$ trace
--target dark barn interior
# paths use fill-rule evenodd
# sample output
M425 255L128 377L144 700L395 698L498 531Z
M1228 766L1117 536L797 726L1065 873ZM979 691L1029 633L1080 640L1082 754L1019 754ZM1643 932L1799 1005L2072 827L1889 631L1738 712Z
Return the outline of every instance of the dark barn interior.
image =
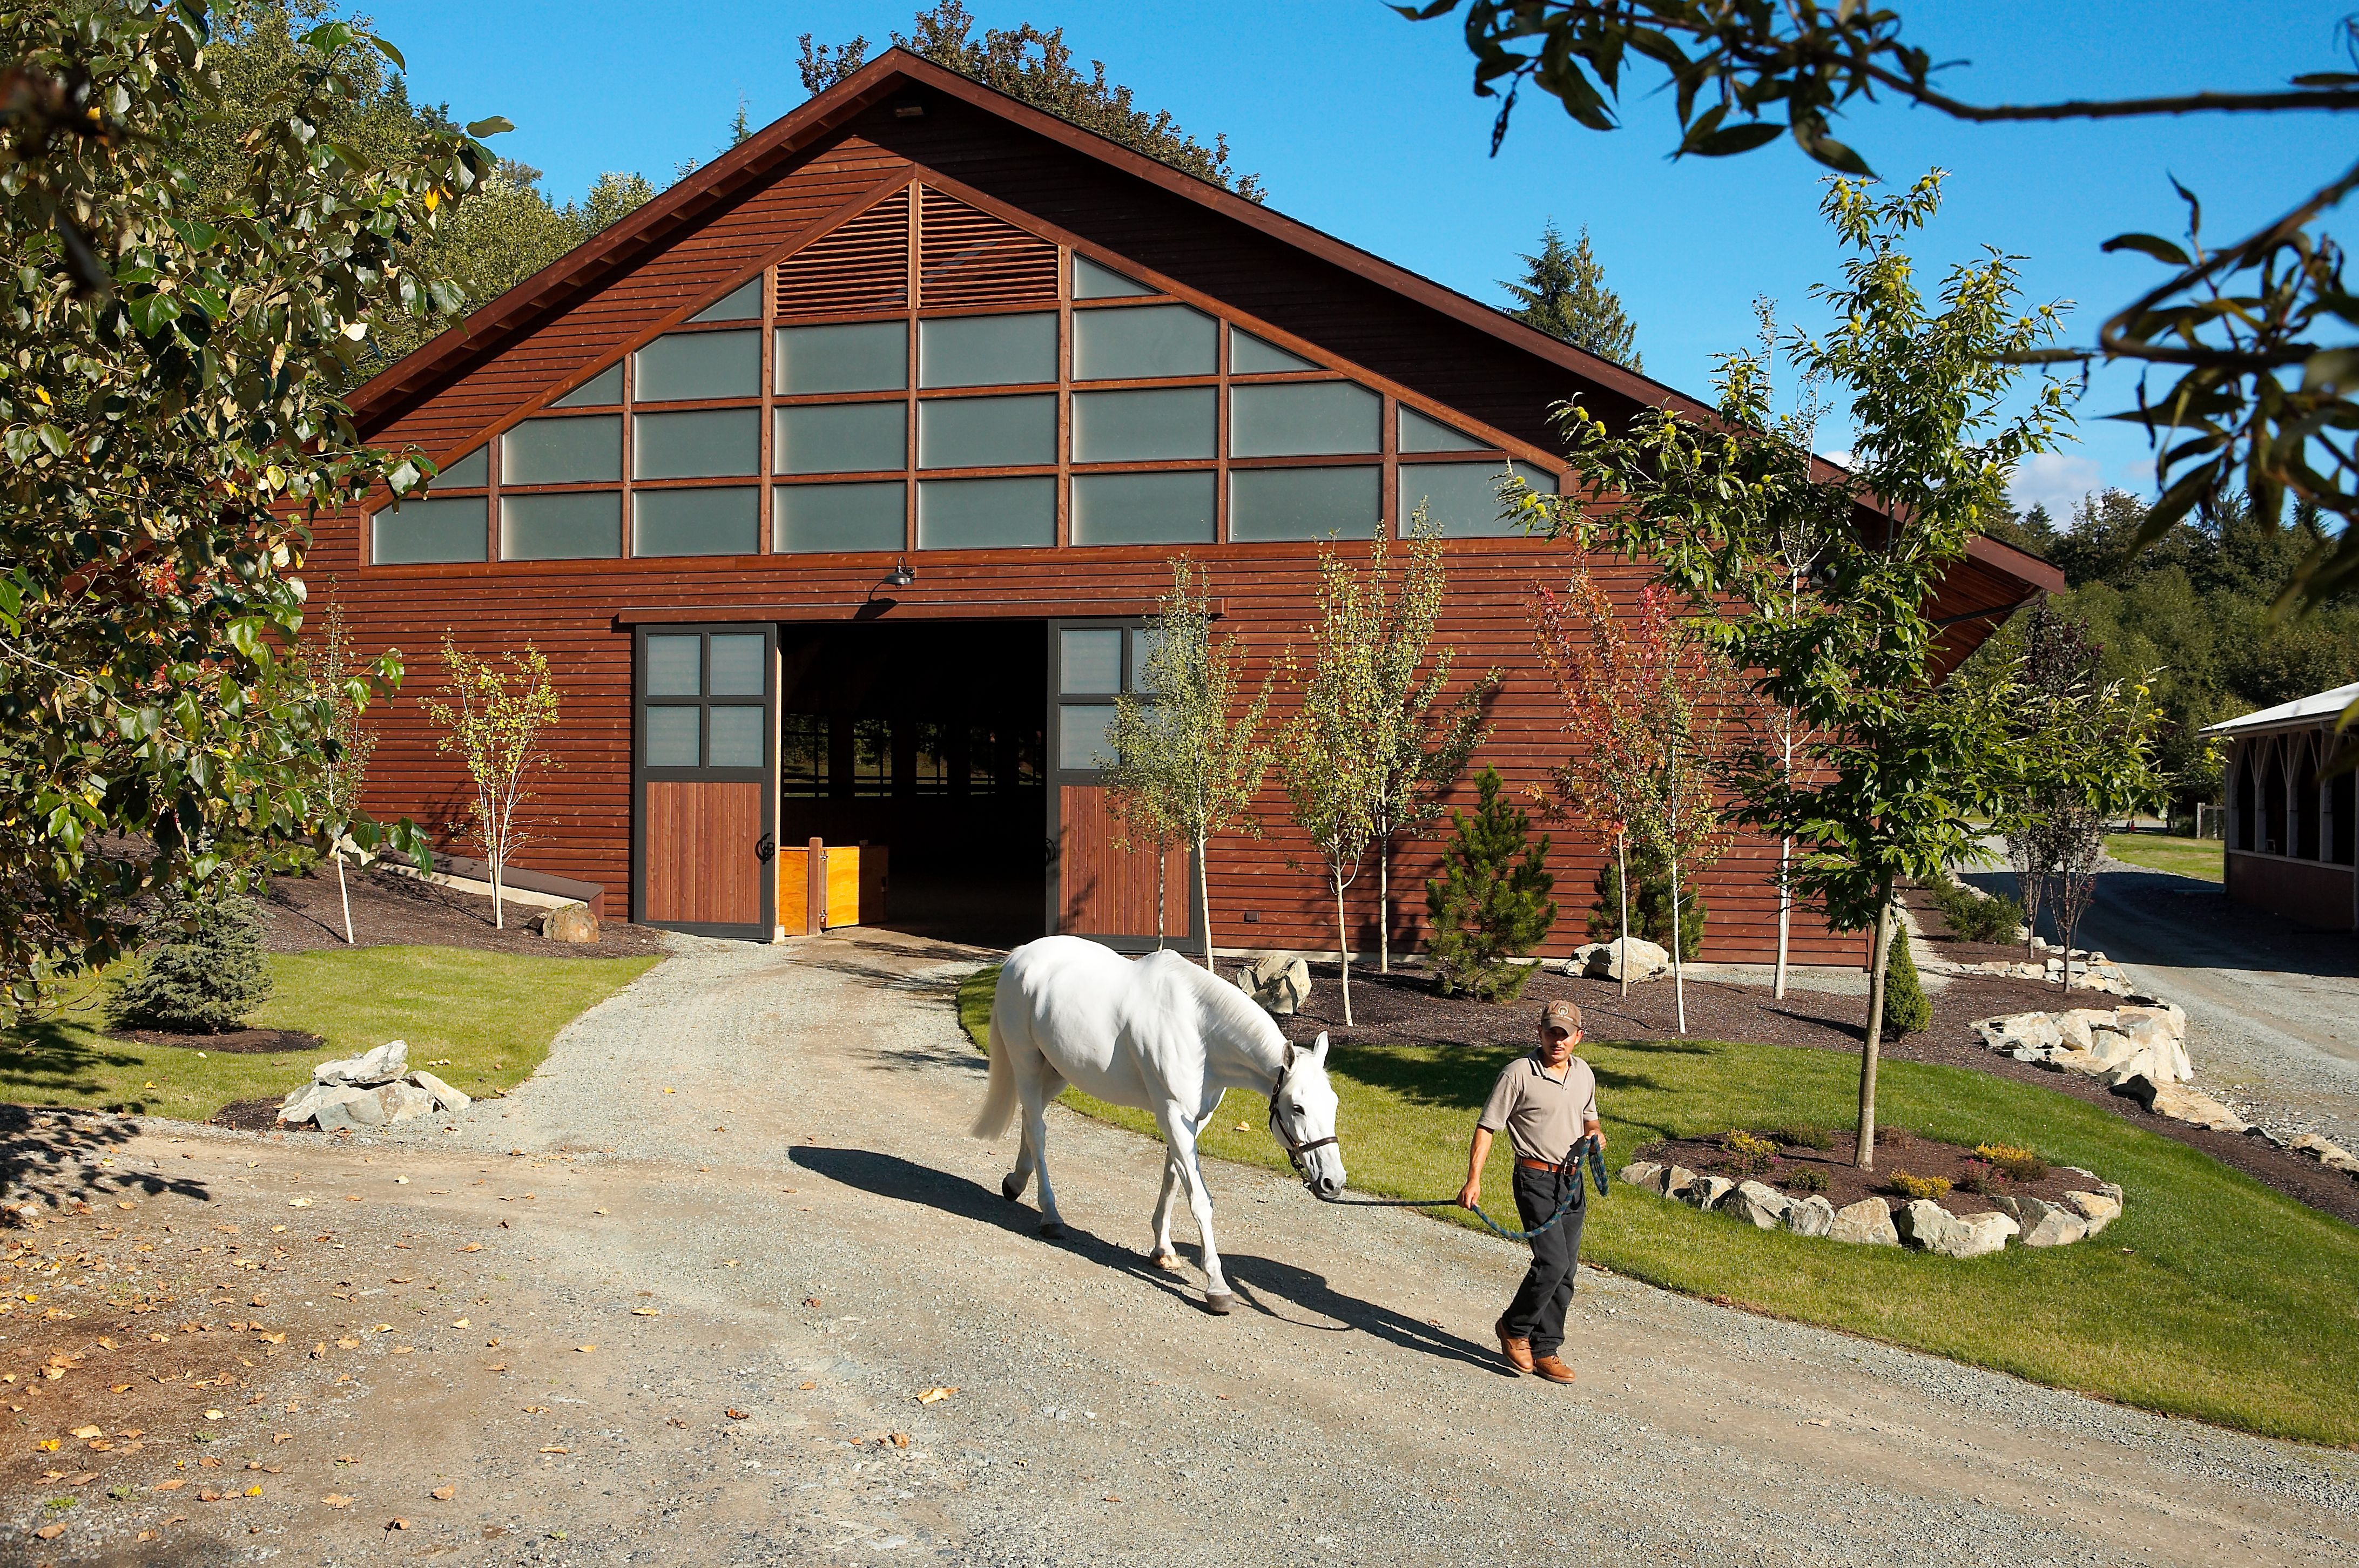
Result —
M781 627L779 842L795 846L817 836L831 844L880 844L890 850L889 927L1002 946L1027 940L1045 931L1049 865L1043 747L1047 683L1047 628L1036 620Z

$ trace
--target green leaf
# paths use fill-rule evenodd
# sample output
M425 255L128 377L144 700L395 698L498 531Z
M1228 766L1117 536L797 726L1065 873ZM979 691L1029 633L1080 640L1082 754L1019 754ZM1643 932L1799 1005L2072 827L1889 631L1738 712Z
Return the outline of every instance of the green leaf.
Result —
M2101 245L2101 252L2111 253L2125 250L2135 250L2171 265L2184 268L2193 264L2180 246L2158 236L2143 233L2127 233L2112 237Z
M479 138L512 132L515 128L512 123L503 116L495 115L469 124L465 128L467 135L473 137Z
M1680 148L1680 153L1710 157L1735 156L1775 142L1786 134L1786 127L1766 121L1755 121L1720 129L1701 138L1690 137Z

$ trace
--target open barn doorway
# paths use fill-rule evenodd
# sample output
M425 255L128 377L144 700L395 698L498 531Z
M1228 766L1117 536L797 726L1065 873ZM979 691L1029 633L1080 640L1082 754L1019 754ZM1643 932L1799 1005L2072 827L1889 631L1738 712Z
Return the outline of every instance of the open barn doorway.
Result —
M1049 861L1045 791L1046 626L1038 620L781 626L778 843L788 848L819 837L831 845L870 844L890 851L886 926L1003 947L1042 935Z

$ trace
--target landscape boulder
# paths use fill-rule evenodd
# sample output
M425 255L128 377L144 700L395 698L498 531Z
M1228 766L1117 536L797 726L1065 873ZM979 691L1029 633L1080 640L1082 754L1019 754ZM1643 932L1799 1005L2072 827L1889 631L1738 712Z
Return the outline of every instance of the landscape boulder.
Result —
M2109 1080L2113 1092L2133 1098L2157 1115L2216 1130L2242 1133L2248 1125L2229 1108L2201 1091L2174 1081L2159 1071L2140 1068L2115 1072Z
M1593 979L1622 980L1625 965L1633 983L1658 979L1672 973L1670 956L1665 947L1639 937L1624 937L1610 943L1590 943L1578 947L1565 964L1566 973Z
M349 1091L349 1098L332 1098L319 1105L313 1118L324 1131L334 1131L346 1127L360 1129L381 1127L430 1113L434 1099L426 1090L398 1081L363 1090Z
M2039 1248L2069 1244L2082 1239L2090 1232L2088 1220L2071 1207L2032 1197L2001 1195L1993 1198L1994 1206L2018 1223L2023 1246Z
M1271 954L1259 958L1237 974L1236 984L1274 1016L1293 1016L1307 999L1311 985L1307 959L1296 954Z
M472 1103L471 1098L429 1071L408 1069L406 1043L395 1040L361 1055L317 1064L310 1081L290 1093L281 1104L276 1119L283 1125L316 1124L323 1132L376 1128L426 1115L439 1108L448 1111L462 1111Z
M1722 1197L1717 1206L1718 1210L1747 1221L1761 1229L1777 1229L1787 1211L1793 1206L1793 1200L1759 1181L1746 1180L1737 1184L1734 1189Z
M1809 1237L1825 1237L1830 1233L1835 1218L1835 1209L1824 1195L1813 1195L1798 1202L1790 1203L1781 1218L1783 1227L1795 1234Z
M2046 1012L2031 1011L1981 1020L1972 1025L1993 1050L2012 1054L2027 1049L2046 1050L2062 1045L2063 1036L2055 1021Z
M2122 1211L2123 1206L2119 1197L2095 1193L2074 1191L2064 1195L2062 1203L2084 1222L2086 1235L2093 1237L2102 1232Z
M1665 1167L1655 1162L1635 1162L1620 1169L1615 1179L1621 1184L1635 1188L1644 1186L1659 1191L1659 1177Z
M1710 1211L1718 1207L1723 1198L1734 1189L1735 1184L1723 1177L1713 1175L1700 1175L1693 1178L1679 1195L1680 1201L1702 1210Z
M1827 1235L1832 1239L1849 1243L1898 1246L1900 1238L1889 1210L1881 1198L1869 1197L1834 1211Z
M1690 1185L1699 1179L1696 1173L1683 1166L1674 1163L1661 1169L1658 1189L1664 1197L1680 1199Z
M396 1039L356 1057L321 1063L313 1069L313 1082L318 1085L369 1087L403 1077L407 1071L407 1044Z
M558 942L580 945L594 945L600 940L600 928L598 919L586 904L576 902L557 906L547 911L538 920L539 931L545 938Z
M2019 1223L2005 1213L1985 1213L1962 1217L1952 1214L1930 1199L1915 1199L1905 1205L1893 1218L1897 1232L1906 1245L1948 1257L1966 1259L2003 1250L2008 1238L2020 1232Z
M432 1073L419 1068L410 1075L411 1081L430 1096L438 1108L452 1112L462 1111L472 1104L472 1098L450 1085Z
M2318 1133L2304 1133L2289 1141L2286 1147L2311 1156L2326 1168L2347 1173L2359 1174L2359 1159Z

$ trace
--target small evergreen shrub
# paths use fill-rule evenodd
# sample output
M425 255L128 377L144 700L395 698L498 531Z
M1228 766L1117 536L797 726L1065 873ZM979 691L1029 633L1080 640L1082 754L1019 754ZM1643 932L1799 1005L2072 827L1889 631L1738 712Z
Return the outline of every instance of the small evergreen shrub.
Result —
M166 890L141 926L141 950L132 978L116 988L108 1003L108 1022L116 1029L146 1028L181 1033L218 1033L241 1027L246 1015L269 997L272 983L264 959L263 925L255 902L247 896L208 889L192 894L177 887Z
M2016 929L2024 923L2024 911L2018 900L1990 895L1945 877L1928 890L1933 903L1940 909L1955 935L1964 941L1987 944L2012 944Z
M1818 1152L1827 1152L1834 1146L1832 1134L1824 1129L1812 1126L1798 1126L1772 1129L1764 1135L1772 1141L1786 1148L1806 1148Z
M1929 1028L1932 1021L1932 1006L1922 989L1906 930L1896 927L1889 949L1883 1007L1884 1032L1897 1039Z
M1824 1194L1829 1188L1829 1182L1825 1173L1816 1169L1807 1168L1791 1173L1783 1184L1788 1190L1807 1194Z
M1719 1143L1724 1157L1723 1167L1729 1173L1748 1176L1759 1176L1769 1170L1778 1152L1777 1144L1743 1130L1729 1132Z
M1948 1194L1953 1185L1948 1178L1934 1176L1916 1176L1900 1170L1895 1170L1888 1180L1887 1189L1897 1195L1912 1199L1936 1199Z
M2029 1183L2044 1179L2049 1174L2049 1166L2039 1154L2030 1149L1999 1143L1985 1143L1975 1146L1975 1155L2010 1181Z
M1451 834L1444 852L1444 875L1426 882L1431 928L1427 953L1436 970L1436 989L1442 995L1462 994L1485 1001L1510 1001L1517 996L1537 967L1512 962L1539 946L1552 927L1558 911L1548 896L1554 881L1544 866L1550 838L1529 841L1529 815L1502 797L1500 775L1487 767L1478 781L1479 800L1473 815L1451 811Z
M1669 862L1659 855L1633 843L1628 853L1632 883L1629 912L1630 935L1669 949L1673 940ZM1619 863L1610 854L1593 881L1596 898L1587 916L1587 932L1593 941L1612 942L1620 935L1621 881ZM1680 902L1680 956L1684 962L1696 959L1710 911L1691 877L1682 879Z

